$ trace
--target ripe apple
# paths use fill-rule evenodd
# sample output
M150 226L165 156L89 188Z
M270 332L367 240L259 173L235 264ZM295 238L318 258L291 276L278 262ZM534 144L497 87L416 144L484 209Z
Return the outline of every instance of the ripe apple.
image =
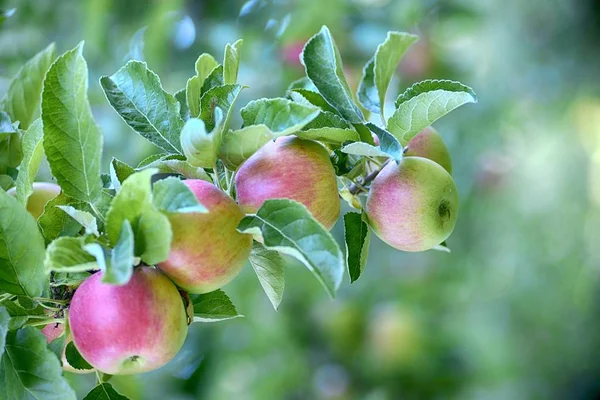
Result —
M340 213L340 203L335 172L326 149L321 145L313 141L300 139L295 137L281 137L274 141L269 142L242 164L238 171L235 179L238 203L246 213L255 213L267 199L288 198L304 204L316 219L328 229L332 228Z
M45 205L52 199L58 195L61 191L61 187L54 183L44 182L33 182L33 192L28 199L26 210L37 220L44 210ZM14 196L16 195L16 188L11 188L7 193Z
M396 249L413 252L427 250L443 242L453 231L457 216L459 199L456 186L450 175L438 164L428 159L419 157L404 157L400 163L391 162L387 164L374 180L369 191L366 204L366 210L370 225L379 238Z
M207 293L222 287L236 277L248 259L252 246L252 236L248 234L242 234L237 231L237 226L244 215L242 211L232 198L209 182L201 180L185 180L184 182L195 195L199 202L208 209L209 213L186 213L169 215L173 234L171 249L167 260L159 264L159 268L180 287L192 293Z
M56 323L52 323L45 326L41 331L46 337L48 344L55 340L63 334L65 330L64 324ZM74 373L83 374L90 373L94 371L93 369L89 369L85 370L81 369L77 369L71 366L68 362L65 355L66 347L72 340L70 336L66 338L65 347L62 352L61 361L63 370Z
M86 361L99 371L114 375L134 374L150 371L161 367L173 358L182 346L187 334L187 318L182 299L175 285L162 273L154 267L137 267L127 284L120 286L101 283L101 272L95 273L85 280L75 292L70 305L68 319L74 344Z
M433 127L427 127L419 132L417 135L410 140L406 147L405 156L415 156L429 159L439 164L450 174L452 174L452 164L450 155L446 146L440 134Z

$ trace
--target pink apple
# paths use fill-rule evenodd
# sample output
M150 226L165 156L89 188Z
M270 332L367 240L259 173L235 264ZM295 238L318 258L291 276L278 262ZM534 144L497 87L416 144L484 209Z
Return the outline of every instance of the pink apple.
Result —
M62 335L65 331L64 324L54 323L45 326L41 331L46 337L48 343L50 343ZM65 355L66 345L71 342L72 342L72 338L70 336L66 338L65 347L62 352L61 360L62 364L63 370L74 373L83 374L94 372L94 370L92 369L85 370L81 369L77 369L71 366L68 362Z
M406 147L405 156L415 156L429 159L439 164L450 174L452 173L452 164L450 155L446 146L440 134L433 127L427 127L419 132L413 139L411 139Z
M175 285L162 273L154 267L137 267L127 284L120 286L101 283L101 272L97 272L85 280L75 292L70 305L68 318L72 336L75 345L85 360L99 371L114 375L136 374L153 370L164 365L174 357L182 346L187 334L187 318L183 301Z
M195 195L199 202L208 209L209 213L186 213L169 215L173 233L171 251L167 260L159 265L160 269L174 281L178 286L192 293L205 293L213 291L225 285L238 275L248 258L252 247L252 235L242 234L237 231L237 226L244 215L242 211L232 198L209 182L201 180L185 180L184 182Z
M44 210L45 205L52 199L58 195L61 191L61 187L54 183L42 182L33 182L33 192L29 198L28 197L27 208L28 212L37 220ZM6 193L16 196L16 189L12 188Z
M323 146L314 141L304 140L294 137L282 137L274 141L270 141L241 165L235 179L238 203L246 213L255 213L267 199L288 198L304 204L316 219L328 229L332 228L340 213L340 202L338 192L336 176L327 151Z
M441 243L453 232L458 210L458 196L457 189L450 175L438 164L425 158L417 157L404 157L400 163L391 162L377 175L370 188L366 205L366 210L370 225L379 238L396 249L413 252L428 250Z

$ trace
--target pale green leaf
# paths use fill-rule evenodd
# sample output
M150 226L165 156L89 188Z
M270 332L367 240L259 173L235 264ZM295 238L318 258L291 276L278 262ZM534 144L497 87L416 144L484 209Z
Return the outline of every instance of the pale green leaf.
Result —
M214 86L203 94L201 100L201 110L200 117L204 122L208 131L213 131L220 121L216 112L216 108L220 108L222 111L224 116L224 120L221 128L218 132L220 137L222 130L227 128L234 104L239 94L247 86L235 85ZM219 137L219 144L222 139Z
M418 36L402 32L388 32L387 36L385 41L379 45L374 56L366 65L363 72L363 77L359 85L358 92L358 98L362 105L369 110L378 114L382 114L387 90L390 82L399 62L410 46L418 40Z
M36 119L23 136L22 141L23 159L20 166L16 182L16 197L21 204L26 205L29 197L33 192L32 185L36 176L44 154L42 139L43 139L43 129L41 119Z
M355 142L347 145L342 148L341 151L347 154L362 156L375 157L388 157L389 155L383 151L378 147L362 142Z
M339 145L348 141L359 141L359 135L355 130L342 128L337 128L325 127L323 128L317 128L306 130L302 130L295 133L296 136L303 139L319 141L330 144Z
M66 205L80 206L85 203L79 203L70 198L63 193L60 193L59 195L49 201L44 208L44 211L38 219L38 225L44 237L47 241L51 241L60 236L72 236L78 233L81 229L81 225L57 206Z
M121 183L128 177L135 172L135 169L127 164L115 158L113 158L110 164L109 169L109 174L111 179L112 187L118 192L121 188Z
M352 93L344 75L341 57L329 30L326 26L323 26L319 33L312 37L306 44L301 56L308 77L318 89L319 93L347 120L352 123L361 123L364 119L360 110L354 102Z
M24 130L28 129L31 124L40 114L40 106L43 83L45 75L56 56L56 52L54 43L52 43L37 54L23 65L11 82L5 98L3 100L4 109L11 115L13 121L20 121L20 128Z
M237 77L239 68L241 52L241 49L243 42L242 38L232 45L228 43L225 48L224 54L223 67L223 75L225 84L235 84L237 81Z
M102 271L102 277L101 282L114 285L124 285L130 280L133 273L134 259L134 235L131 224L128 220L123 220L122 227L118 239L111 252L97 243L91 243L83 247L87 252L94 257L99 267Z
M278 252L265 249L261 244L255 242L250 256L249 260L257 276L262 287L274 308L278 309L282 299L285 284L284 273L284 263L282 257Z
M156 182L153 186L154 204L161 211L169 213L206 213L208 211L198 200L194 194L184 182L174 177L170 177Z
M217 61L209 54L203 53L198 58L195 64L196 74L195 76L189 79L186 85L186 94L187 102L190 112L190 117L197 118L200 114L200 99L202 95L202 90L204 82L210 74L218 65Z
M33 327L26 327L17 331L9 332L6 337L5 353L0 361L0 399L74 400L77 397L62 374L62 368L59 360L53 352L47 347L46 338L39 330Z
M159 77L153 72L147 68L146 63L137 61L131 61L110 77L102 77L100 81L106 96L111 105L130 127L152 143L170 153L181 153L179 141L179 135L183 125L183 121L180 115L180 105L175 97L163 90Z
M224 85L223 72L223 65L217 65L210 73L206 78L202 86L201 93L201 97L209 90L212 88Z
M462 105L469 103L474 103L478 100L472 89L457 82L441 80L427 80L415 84L398 97L396 101L396 111L388 121L388 130L400 141L402 145L406 145L416 134L443 116Z
M0 287L4 292L31 297L36 297L41 295L48 278L43 265L45 249L44 239L37 227L36 222L23 206L12 196L0 190Z
M69 205L58 205L57 208L59 208L76 221L85 229L86 234L92 234L97 237L101 236L98 230L97 219L90 213L86 211L77 209Z
M185 88L176 92L174 95L180 106L180 116L184 122L188 119L190 118L190 111L187 100L187 95L186 90Z
M181 134L181 146L188 162L193 166L205 168L213 168L216 162L219 149L220 148L222 135L220 133L223 122L223 115L220 108L216 108L215 111L217 124L212 132L207 132L205 124L201 119L195 118L190 118L186 123Z
M345 264L343 254L338 245L329 232L321 224L317 222L304 205L289 199L276 199L266 201L255 215L246 216L241 221L238 227L239 232L252 234L262 238L262 242L267 249L277 251L295 257L305 265L317 278L332 298L342 281Z
M45 269L48 273L52 271L57 272L66 272L73 273L99 269L97 262L84 248L85 242L82 237L60 237L50 243L47 249L44 264Z
M306 104L310 104L316 106L320 108L324 111L335 113L337 112L325 99L321 94L315 91L310 90L302 88L297 88L287 92L293 101L300 103Z
M238 130L229 131L225 135L219 151L219 157L229 169L235 170L247 159L270 140L274 139L274 134L267 126L263 124L248 126Z
M59 57L51 66L46 76L42 98L42 114L44 137L43 142L46 155L53 175L66 195L78 200L91 203L99 196L102 185L100 177L100 167L103 137L93 118L87 96L88 82L88 71L83 54L83 43Z
M145 262L150 265L163 261L168 257L172 235L170 224L167 217L157 210L153 203L151 191L151 178L158 170L150 168L131 175L123 182L120 192L114 197L106 218L106 229L109 240L113 247L117 244L122 228L124 220L129 220L133 229L135 246L135 255L140 257Z
M158 159L145 166L144 168L156 168L159 173L174 173L179 174L188 179L200 179L211 182L212 180L202 168L193 166L184 159L178 158L182 156L169 155Z
M264 124L274 133L274 137L285 136L296 132L301 129L319 115L319 109L314 106L298 104L284 98L273 98L271 99L261 99L249 102L245 107L241 109L241 113L244 127L254 125Z

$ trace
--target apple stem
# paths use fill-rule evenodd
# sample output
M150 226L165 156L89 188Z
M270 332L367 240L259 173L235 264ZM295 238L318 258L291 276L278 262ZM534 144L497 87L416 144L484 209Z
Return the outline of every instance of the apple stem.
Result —
M60 323L64 324L65 322L64 318L45 318L41 320L36 320L38 321L30 323L28 322L24 325L34 327L37 326L44 326L50 324L56 323ZM34 316L28 316L28 318L32 318Z
M47 298L40 297L36 297L32 299L39 302L45 302L57 304L62 305L67 305L68 303L68 301L64 300L58 300Z
M0 295L0 303L1 303L7 300L9 300L14 296L11 294L2 294L4 295Z
M372 172L365 176L360 184L354 182L349 188L349 192L354 195L355 195L361 192L367 192L368 190L364 187L376 178L383 168L388 164L390 160L389 159L381 165L381 167L376 169Z

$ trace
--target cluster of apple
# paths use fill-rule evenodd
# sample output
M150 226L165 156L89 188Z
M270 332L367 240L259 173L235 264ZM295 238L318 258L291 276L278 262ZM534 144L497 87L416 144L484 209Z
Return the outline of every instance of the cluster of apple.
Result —
M452 177L450 155L441 137L430 125L437 119L465 103L477 101L471 89L453 81L424 81L412 86L395 101L395 112L387 121L383 115L386 92L399 60L417 36L391 31L366 66L356 95L344 78L340 55L326 26L306 43L301 58L308 76L293 83L284 97L254 100L241 109L242 127L234 130L228 126L236 98L244 87L236 82L242 41L227 45L221 65L210 55L202 53L195 65L196 75L188 80L186 87L173 95L163 89L157 76L140 61L131 61L113 75L99 80L109 103L131 128L166 152L148 157L135 168L113 158L108 174L101 174L102 134L96 126L87 101L87 67L80 45L55 59L52 45L29 62L13 83L0 118L0 131L23 144L17 169L0 166L0 185L16 186L7 193L0 192L0 251L8 254L5 271L0 276L0 325L3 313L12 319L11 331L23 330L34 341L39 326L51 347L57 340L63 368L77 372L98 371L108 375L141 373L161 367L175 356L184 343L190 322L215 321L239 316L221 288L233 280L249 261L274 308L278 308L283 292L283 253L302 261L333 297L347 269L353 283L366 265L371 230L394 249L413 252L441 248L453 230L458 212L458 193ZM346 255L329 232L340 218L342 199L356 210L344 215ZM33 183L44 154L57 183ZM63 381L54 373L39 382L40 391L53 379L59 392ZM18 88L28 88L28 95L39 102L22 104ZM370 114L380 114L382 127L370 122ZM20 338L8 335L7 347Z

